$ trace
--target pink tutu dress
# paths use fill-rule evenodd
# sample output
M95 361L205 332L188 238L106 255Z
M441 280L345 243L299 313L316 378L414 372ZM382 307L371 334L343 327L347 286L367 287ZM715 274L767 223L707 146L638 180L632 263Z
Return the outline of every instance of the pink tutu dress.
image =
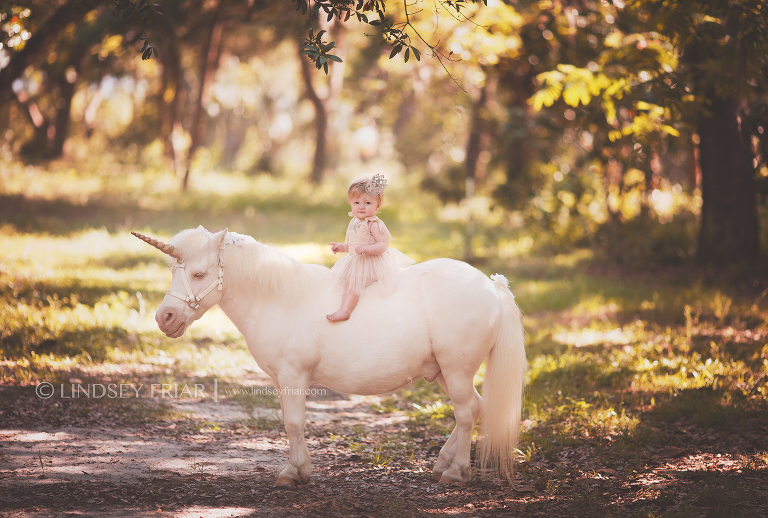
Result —
M331 270L334 275L336 285L344 289L349 285L349 289L356 294L360 294L369 282L376 281L382 284L385 293L390 293L395 289L397 271L416 262L396 249L390 247L381 255L357 254L355 248L360 245L374 244L376 241L370 230L370 225L378 225L381 232L388 236L389 240L394 241L391 235L381 220L374 216L361 221L355 216L351 221L346 232L345 243L349 248L349 252L335 264Z

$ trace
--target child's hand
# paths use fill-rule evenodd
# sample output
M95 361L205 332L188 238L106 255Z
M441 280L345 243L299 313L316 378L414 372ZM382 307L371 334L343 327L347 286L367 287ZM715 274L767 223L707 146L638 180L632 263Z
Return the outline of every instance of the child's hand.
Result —
M342 243L332 242L327 244L331 246L331 248L333 253L346 252L348 251L348 246Z
M359 255L362 255L366 250L367 246L365 245L360 245L355 248L355 252Z

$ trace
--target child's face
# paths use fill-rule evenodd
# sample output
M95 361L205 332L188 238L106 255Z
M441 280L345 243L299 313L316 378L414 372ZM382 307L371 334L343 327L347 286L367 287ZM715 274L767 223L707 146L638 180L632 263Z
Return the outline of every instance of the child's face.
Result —
M376 200L377 199L366 194L361 194L356 197L351 199L350 202L353 215L363 221L365 218L375 216L376 212L379 208L381 204Z

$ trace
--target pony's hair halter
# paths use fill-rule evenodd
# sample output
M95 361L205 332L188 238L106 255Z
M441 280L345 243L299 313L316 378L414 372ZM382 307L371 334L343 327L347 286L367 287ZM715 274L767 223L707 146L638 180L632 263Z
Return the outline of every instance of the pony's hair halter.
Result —
M182 272L182 278L187 294L187 295L169 289L166 293L187 303L189 307L195 310L199 309L199 302L208 294L215 289L222 291L224 273L220 255L218 258L218 276L200 295L195 295L192 290L186 275ZM131 234L176 259L176 263L172 265L171 269L174 274L177 268L184 270L185 264L182 260L182 255L174 246L132 231Z
M374 197L378 196L385 188L387 184L387 181L383 175L377 173L371 178L365 186L365 191L369 196Z

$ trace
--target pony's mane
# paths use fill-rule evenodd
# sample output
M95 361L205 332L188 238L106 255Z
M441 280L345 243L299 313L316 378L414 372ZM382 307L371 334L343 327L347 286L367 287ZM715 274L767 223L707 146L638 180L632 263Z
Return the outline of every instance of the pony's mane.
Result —
M231 296L238 293L256 293L259 297L293 303L298 302L312 286L321 280L322 275L331 273L327 268L315 265L307 265L292 258L272 246L260 242L249 236L231 233L225 237L223 248L219 254L224 268L224 287ZM213 235L205 229L190 229L181 232L170 241L182 251L182 256L190 256L210 252L209 238Z
M225 270L225 287L228 279L233 282L227 288L245 292L255 292L260 298L264 298L294 303L303 297L308 289L307 283L315 284L319 277L314 269L292 258L273 247L250 238L243 241L242 245L228 244L221 253L222 262Z

